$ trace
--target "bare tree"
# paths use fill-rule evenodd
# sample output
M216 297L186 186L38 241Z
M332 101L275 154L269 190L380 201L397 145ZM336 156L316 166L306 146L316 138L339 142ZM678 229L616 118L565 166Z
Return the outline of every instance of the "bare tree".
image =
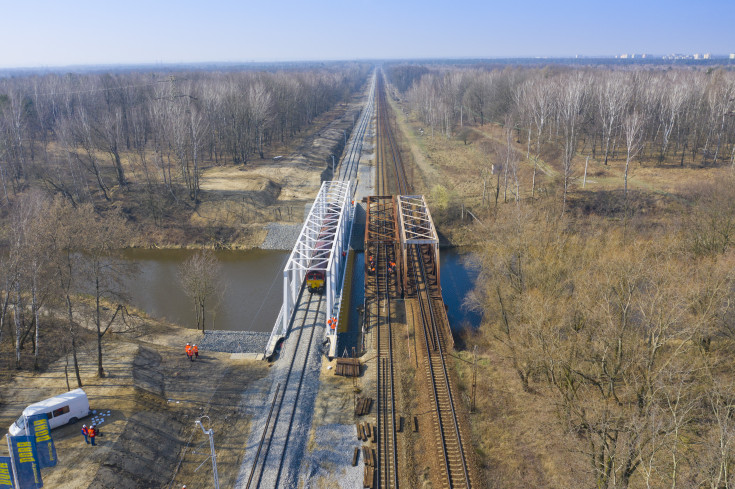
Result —
M637 156L642 147L642 131L644 123L642 116L638 112L634 111L625 118L623 126L626 144L626 161L624 173L624 196L627 203L628 185L628 175L630 162Z
M201 328L203 332L206 325L205 314L207 307L212 301L216 301L223 292L223 288L220 281L221 268L215 254L207 249L194 254L179 267L179 278L184 291L193 301L197 329Z
M267 91L265 86L262 82L258 81L250 87L248 95L248 102L252 119L255 130L257 142L257 148L260 158L264 159L263 144L263 138L265 127L270 121L272 117L272 99L271 94Z
M604 145L604 164L607 165L611 147L611 140L620 123L625 108L629 101L631 90L630 86L625 75L621 73L610 73L597 85L596 96L597 106L602 124L602 137Z
M524 97L524 103L527 104L532 117L536 132L536 140L534 160L532 180L532 188L531 197L535 198L536 176L537 176L538 162L541 152L542 135L553 108L551 98L547 91L545 86L539 80L530 80L525 84Z
M63 200L56 198L49 210L49 219L56 224L51 235L55 259L54 264L61 297L66 311L67 324L75 374L78 387L83 387L79 368L78 355L79 327L74 318L75 288L78 278L78 259L77 252L79 243L78 239L83 233L76 215L76 209ZM88 204L84 204L85 210L92 207Z
M76 217L83 234L80 236L85 256L84 263L82 270L94 285L95 309L94 318L96 329L97 349L98 377L104 377L102 342L103 336L107 333L119 313L123 312L123 304L118 304L112 317L103 327L102 320L102 307L101 300L107 297L117 297L119 288L117 285L124 276L131 272L124 264L114 260L114 253L126 246L129 240L129 232L125 219L117 214L110 215L103 218L95 214L93 209L89 206L84 206L78 210Z
M562 163L563 177L563 198L562 215L565 211L568 190L573 176L573 159L576 153L579 134L579 123L584 105L587 86L587 81L582 73L575 73L559 80L557 85L558 107L558 113L563 131L563 159Z

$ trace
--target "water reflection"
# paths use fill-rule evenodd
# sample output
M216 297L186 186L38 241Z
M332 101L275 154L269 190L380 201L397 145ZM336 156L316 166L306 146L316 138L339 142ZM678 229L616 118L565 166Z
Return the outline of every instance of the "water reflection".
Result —
M222 266L222 280L225 287L225 293L216 312L207 310L207 329L215 329L245 331L271 331L282 302L282 270L288 256L288 252L278 251L249 250L245 251L221 251L215 253ZM123 256L125 260L136 263L138 268L135 274L122 280L124 291L131 304L156 318L163 318L185 327L195 327L195 319L192 303L181 288L177 274L178 266L195 252L188 250L126 250Z
M282 302L282 270L288 256L287 252L279 251L250 250L246 251L221 251L216 254L222 265L222 280L226 289L215 315L211 309L207 311L207 328L242 331L271 331ZM124 251L123 259L137 265L137 272L122 280L123 293L131 304L153 317L164 319L185 327L194 327L195 319L192 303L181 288L177 274L178 266L195 252L188 250L136 250ZM448 317L453 330L479 326L482 317L479 313L467 310L463 305L466 296L472 289L479 273L478 268L472 265L472 253L459 249L441 249L441 275L443 296L448 308Z
M479 267L475 262L475 258L471 252L457 248L450 248L440 250L440 272L443 298L447 306L447 313L452 331L458 331L468 327L475 328L479 327L482 317L480 313L468 310L463 304L467 295L474 287L479 274Z

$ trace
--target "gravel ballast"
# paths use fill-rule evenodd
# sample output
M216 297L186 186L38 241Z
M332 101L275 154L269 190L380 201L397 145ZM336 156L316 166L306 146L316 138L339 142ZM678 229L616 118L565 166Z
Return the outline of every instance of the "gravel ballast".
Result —
M281 351L281 358L273 366L271 372L272 383L270 391L262 403L255 407L254 418L235 488L246 488L262 434L268 425L268 435L258 457L254 481L261 481L254 486L263 489L291 487L298 488L298 476L307 441L303 433L308 433L312 422L314 402L319 389L320 366L324 348L323 344L325 315L324 311L314 311L317 299L309 306L309 299L302 300L296 314L290 331ZM270 423L266 420L279 383L278 401ZM305 313L304 329L299 342L299 330ZM288 371L293 357L293 370ZM311 346L309 341L313 329ZM303 372L303 381L299 381Z
M354 425L333 423L316 427L314 440L309 436L315 417L315 407L321 384L320 373L323 359L327 349L324 341L326 312L315 311L316 305L308 303L319 299L303 293L298 299L293 320L277 361L272 364L268 377L259 384L258 390L244 393L252 423L235 488L245 489L253 467L251 488L268 489L275 488L340 487L344 488L361 487L363 464L351 467L351 459L354 447L360 445L354 435ZM271 223L266 226L268 232L261 249L291 250L295 245L303 224L285 224ZM358 185L357 194L368 193L367 185L372 185L371 167L361 164L356 168L350 167L358 172L357 179L366 182ZM369 112L362 114L368 127L362 134L374 132ZM361 163L362 151L357 151L355 163ZM300 331L303 323L302 340L297 341ZM309 347L309 336L313 330L314 337ZM352 141L362 149L363 141ZM260 443L264 432L266 435L262 447Z
M284 250L289 251L293 249L304 224L290 224L270 223L265 226L268 232L264 241L260 248L270 250Z
M215 352L234 353L263 353L271 333L265 332L235 331L223 331L205 331L204 337L198 345L200 350L206 350Z
M307 453L301 466L300 485L303 489L318 489L326 487L345 489L361 488L363 481L364 462L360 453L359 462L354 468L351 463L355 447L361 447L362 443L355 437L355 425L333 424L316 427L314 441L315 449Z

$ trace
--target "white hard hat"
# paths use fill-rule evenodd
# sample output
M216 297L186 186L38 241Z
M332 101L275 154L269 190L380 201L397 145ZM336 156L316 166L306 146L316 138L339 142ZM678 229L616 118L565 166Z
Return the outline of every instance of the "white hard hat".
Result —
M191 344L188 343L185 345L189 346Z
M84 424L83 427L86 427L86 424Z
M193 346L197 346L195 343Z

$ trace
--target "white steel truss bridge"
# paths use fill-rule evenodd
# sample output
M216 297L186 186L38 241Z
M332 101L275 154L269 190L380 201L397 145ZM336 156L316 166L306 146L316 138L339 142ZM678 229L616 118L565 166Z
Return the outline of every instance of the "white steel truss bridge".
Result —
M437 284L441 284L439 274L440 267L439 246L439 239L430 212L423 195L396 195L399 240L402 258L402 263L406 264L408 245L430 245L434 258L434 265L436 269L436 278ZM402 267L403 275L402 279L404 290L407 284L407 266Z
M340 285L349 244L349 232L354 210L351 200L352 186L351 181L324 181L317 195L283 271L283 304L266 349L266 357L271 356L278 341L287 335L292 318L307 272L322 272L324 276L324 290L326 305L326 318L335 315L335 300L340 291ZM336 335L336 330L327 329L327 335Z

